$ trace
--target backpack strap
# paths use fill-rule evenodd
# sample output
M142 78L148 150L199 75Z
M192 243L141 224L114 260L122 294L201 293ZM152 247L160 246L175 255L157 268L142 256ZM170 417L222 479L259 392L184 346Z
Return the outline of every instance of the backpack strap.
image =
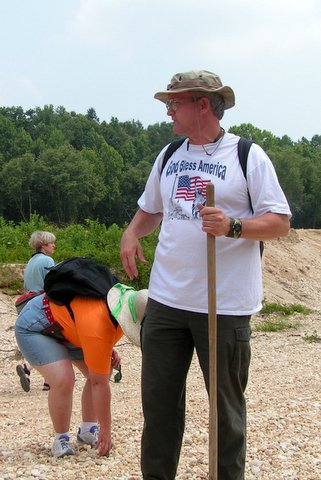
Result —
M251 146L254 142L251 140L247 139L243 137L240 137L238 144L238 154L239 160L245 179L247 179L247 162L249 151L251 147ZM260 240L260 254L262 258L264 247L264 242ZM253 208L251 198L249 192L248 193L250 205L252 211L253 213Z
M73 311L69 302L65 304L66 307L69 313L69 314L73 321L75 321L75 319Z
M117 328L118 324L119 324L117 320L114 316L110 310L106 299L106 306L110 316L110 318L115 328Z
M42 307L47 319L49 322L49 326L41 330L41 334L48 336L54 336L56 340L60 343L68 343L61 332L63 331L63 327L54 319L51 309L50 308L48 295L47 297L46 293L43 297L42 303Z
M247 179L247 162L249 151L251 147L251 146L254 142L243 137L240 137L238 144L238 154L239 160L245 179Z
M251 147L251 146L254 142L243 137L240 137L239 141L238 142L238 153L239 161L245 178L247 181L247 163L249 151ZM252 211L253 213L253 210L251 198L249 193L249 198L250 206Z
M49 323L52 324L56 321L55 320L51 311L49 304L49 299L47 295L45 294L43 297L42 303L42 307Z
M184 139L180 139L176 140L169 144L169 145L164 155L162 164L160 176L162 173L165 167L168 160L174 153L184 142L186 138L182 138Z

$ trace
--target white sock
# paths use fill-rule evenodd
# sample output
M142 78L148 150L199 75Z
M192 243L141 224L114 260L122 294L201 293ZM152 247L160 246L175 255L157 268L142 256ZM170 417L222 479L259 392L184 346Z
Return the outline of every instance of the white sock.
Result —
M90 431L91 427L96 426L97 426L97 422L82 422L80 426L80 433L85 433Z
M68 431L69 432L60 433L56 433L55 435L55 439L59 439L61 435L62 436L63 435L68 437L69 440L70 438L70 432Z

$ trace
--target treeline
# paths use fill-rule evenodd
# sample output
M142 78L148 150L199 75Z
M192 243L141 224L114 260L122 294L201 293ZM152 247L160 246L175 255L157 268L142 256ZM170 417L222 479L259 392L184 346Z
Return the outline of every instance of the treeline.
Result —
M55 108L51 105L25 111L20 107L0 108L0 216L15 223L28 222L33 214L41 215L47 222L60 226L84 223L89 220L95 220L107 226L115 225L122 226L131 219L137 208L137 199L142 192L153 161L161 149L175 138L169 121L145 127L138 121L119 122L115 117L109 123L99 120L94 109L90 108L86 115L69 112L62 106ZM274 163L280 182L286 194L293 213L292 227L297 228L321 228L321 135L314 135L310 141L303 137L300 141L294 142L287 135L280 138L267 131L262 131L250 124L231 127L229 131L253 140L262 146Z

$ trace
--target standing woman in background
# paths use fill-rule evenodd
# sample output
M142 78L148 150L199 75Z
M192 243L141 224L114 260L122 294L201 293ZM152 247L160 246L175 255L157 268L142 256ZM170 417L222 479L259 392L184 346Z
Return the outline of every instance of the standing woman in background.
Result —
M48 268L52 267L55 263L51 256L54 252L56 239L55 235L50 232L44 231L34 231L30 237L29 244L35 251L28 262L24 271L24 288L26 292L42 292L44 285L44 278L48 272ZM30 374L32 367L26 363L17 365L16 369L17 373L20 378L20 382L23 389L27 393L30 389ZM48 391L51 387L45 382L43 386L43 390Z

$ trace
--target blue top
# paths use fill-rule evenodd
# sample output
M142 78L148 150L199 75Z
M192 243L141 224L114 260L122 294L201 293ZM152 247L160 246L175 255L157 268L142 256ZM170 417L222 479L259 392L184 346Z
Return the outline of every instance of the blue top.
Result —
M48 268L54 266L54 261L51 257L46 255L41 252L37 252L31 257L26 266L24 273L24 288L29 291L40 292L44 287L44 278L48 272Z

